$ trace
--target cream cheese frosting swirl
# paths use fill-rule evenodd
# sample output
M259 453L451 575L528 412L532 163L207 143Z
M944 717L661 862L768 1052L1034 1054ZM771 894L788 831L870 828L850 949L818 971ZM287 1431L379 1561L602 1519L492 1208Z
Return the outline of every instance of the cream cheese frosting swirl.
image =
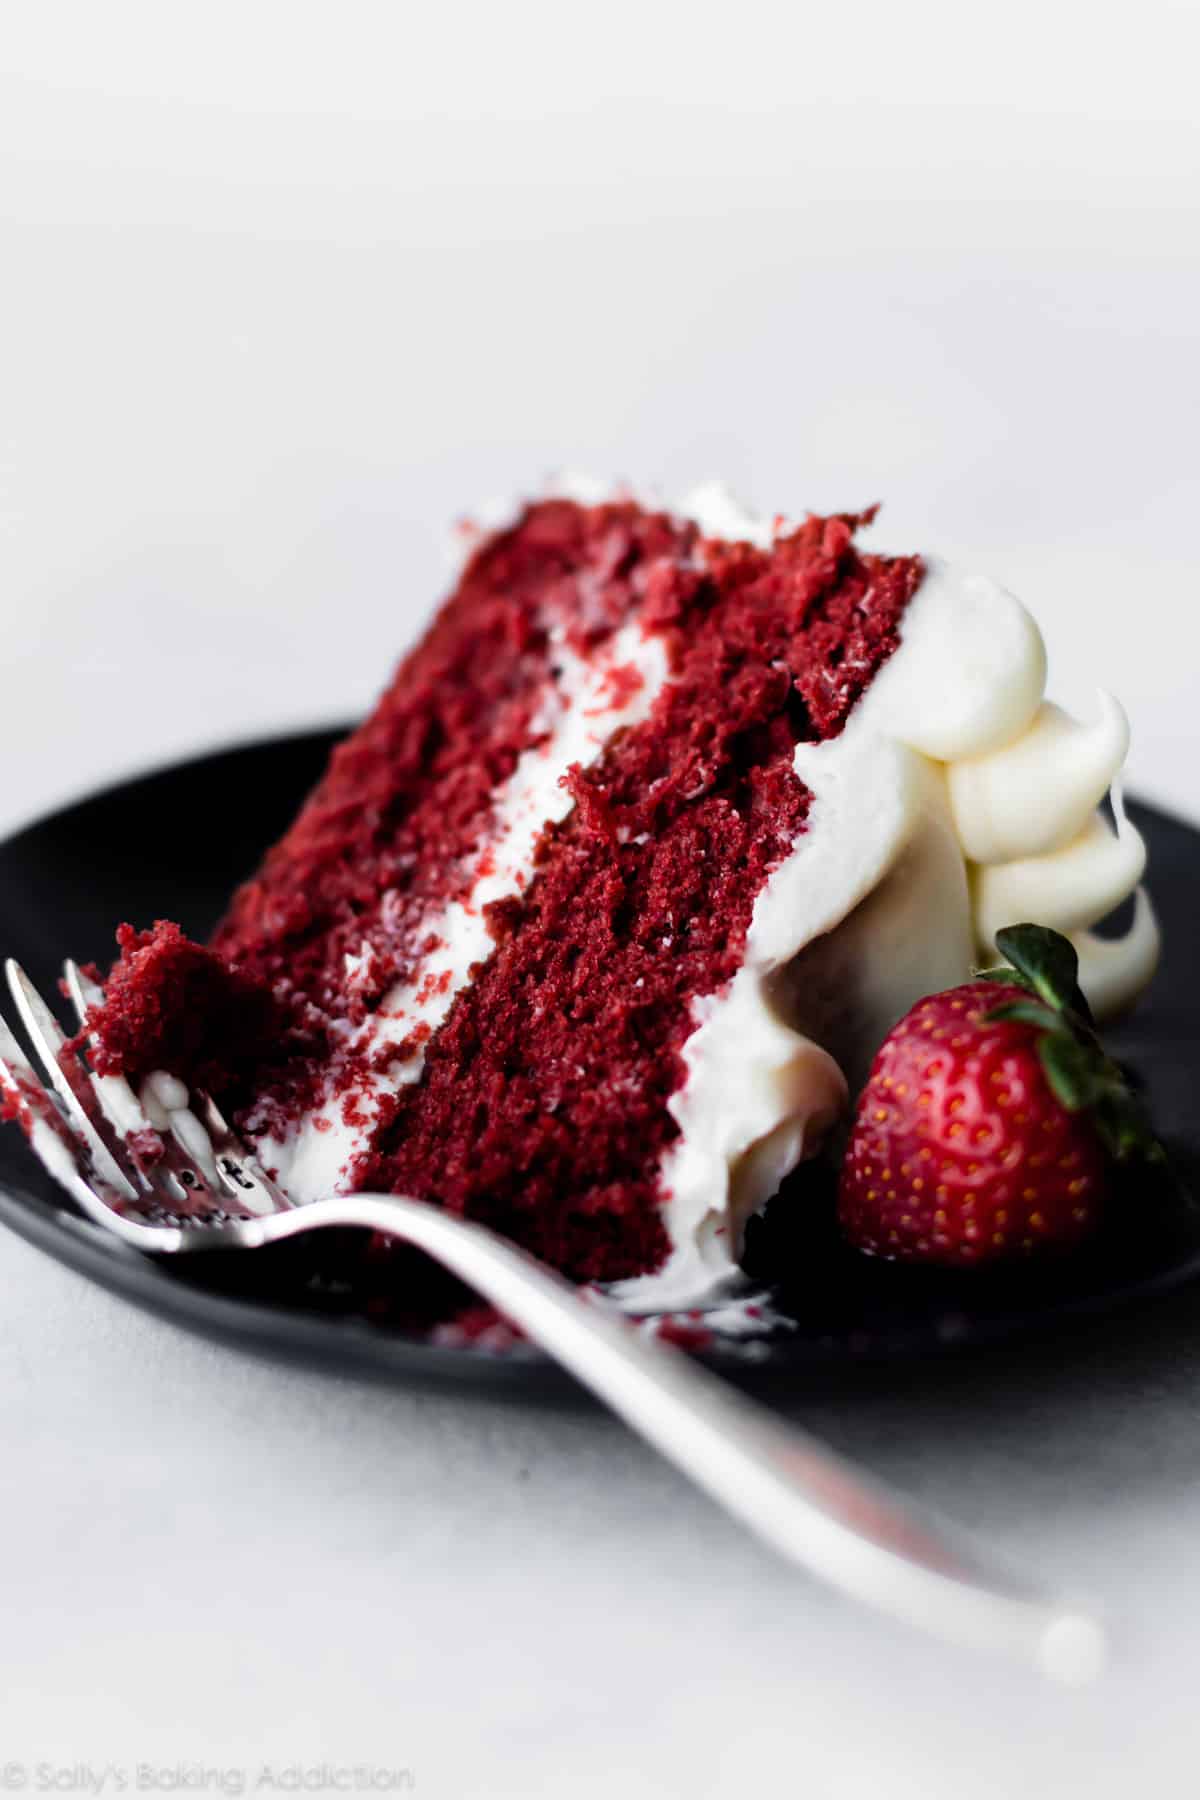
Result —
M1081 983L1098 1016L1110 1015L1134 1000L1153 974L1160 945L1149 897L1140 892L1133 922L1123 939L1101 939L1091 930L1139 888L1146 865L1145 843L1125 813L1118 780L1129 748L1129 721L1116 699L1101 689L1096 720L1080 723L1043 697L1046 662L1040 631L1024 607L1004 590L977 577L958 578L944 565L934 563L915 603L920 615L904 633L904 677L913 701L932 692L932 678L941 674L959 695L956 719L942 706L931 725L897 719L897 735L944 763L951 816L968 869L976 943L983 960L995 960L995 933L1007 925L1031 920L1070 935L1080 955ZM1112 789L1115 830L1097 808Z
M1128 721L1117 700L1101 689L1098 718L1091 724L1075 721L1054 704L1042 703L1024 735L992 754L963 760L947 770L951 805L965 855L970 859L974 920L981 951L990 954L998 930L1010 923L1032 920L1070 935L1080 956L1081 983L1097 1015L1104 1018L1128 1007L1148 982L1158 961L1159 935L1150 901L1140 885L1147 861L1144 841L1125 813L1119 779L1129 743ZM1134 920L1123 938L1101 938L1090 929L1137 890ZM1096 808L1111 788L1115 830Z

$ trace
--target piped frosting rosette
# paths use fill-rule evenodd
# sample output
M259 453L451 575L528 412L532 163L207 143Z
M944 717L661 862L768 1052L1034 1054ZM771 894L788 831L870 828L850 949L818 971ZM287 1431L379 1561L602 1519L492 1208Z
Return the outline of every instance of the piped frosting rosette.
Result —
M933 560L916 604L920 628L904 634L904 683L890 693L890 727L901 740L944 765L951 817L967 867L973 929L981 961L995 960L995 933L1006 926L1031 920L1069 935L1079 952L1082 984L1097 1016L1110 1016L1128 1006L1149 981L1157 963L1161 941L1149 897L1140 885L1147 864L1144 840L1126 816L1119 778L1129 746L1129 723L1118 701L1101 690L1095 719L1080 722L1044 698L1046 656L1039 628L1021 603L989 580L957 573ZM1136 892L1134 917L1123 937L1101 937L1093 928ZM1098 809L1111 791L1113 824Z
M1077 722L1051 702L1042 702L1021 737L991 753L952 765L947 776L951 802L970 872L974 924L982 952L990 952L999 928L1029 919L1070 935L1080 957L1081 982L1098 1017L1112 1016L1129 1005L1153 976L1161 942L1151 903L1141 883L1147 861L1144 840L1125 814L1119 778L1129 743L1128 721L1118 701L1101 689L1096 720ZM1101 937L1091 928L1136 891L1133 922L1122 937ZM1115 829L1096 809L1110 789Z

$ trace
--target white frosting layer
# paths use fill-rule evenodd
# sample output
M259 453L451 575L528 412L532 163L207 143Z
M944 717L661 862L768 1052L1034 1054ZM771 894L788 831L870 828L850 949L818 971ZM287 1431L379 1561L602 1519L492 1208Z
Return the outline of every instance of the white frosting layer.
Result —
M466 900L454 900L426 917L421 931L440 940L411 980L396 984L350 1043L351 1050L369 1057L390 1045L399 1046L421 1026L431 1034L444 1022L456 996L494 949L484 909L494 902L519 895L533 874L535 844L546 825L566 817L574 802L561 780L571 766L592 764L617 732L646 718L667 675L666 653L660 639L629 623L593 659L580 658L561 637L554 645L553 678L534 728L544 739L523 753L495 801L491 828L475 855L475 875ZM260 1160L277 1170L292 1199L303 1202L335 1191L348 1163L369 1146L380 1099L419 1079L426 1059L418 1047L374 1077L372 1089L356 1096L355 1123L347 1123L341 1097L333 1097L309 1114L287 1140L265 1136L261 1141ZM367 945L359 957L346 959L348 976L366 971L371 952ZM638 680L632 688L627 678L632 669Z
M845 1107L849 1092L842 1066L852 1042L875 1044L918 995L961 981L973 954L964 864L949 820L942 775L928 760L881 732L869 695L839 739L796 751L796 771L814 793L808 827L791 855L775 870L755 905L742 968L724 993L701 1000L693 1009L698 1026L682 1052L689 1078L669 1104L681 1131L661 1170L672 1255L663 1271L619 1286L618 1297L634 1310L682 1307L709 1299L734 1275L743 1227L801 1160L818 1152ZM829 945L830 962L801 971L796 966L807 946ZM853 919L864 927L844 942L837 928ZM940 923L929 931L930 908Z

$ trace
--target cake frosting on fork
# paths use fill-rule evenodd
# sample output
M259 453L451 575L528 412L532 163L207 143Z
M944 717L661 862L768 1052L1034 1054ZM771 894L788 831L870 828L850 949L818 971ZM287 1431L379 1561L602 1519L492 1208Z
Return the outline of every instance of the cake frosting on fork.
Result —
M1092 1005L1108 1012L1128 1004L1153 972L1158 936L1144 892L1124 938L1098 938L1091 928L1140 886L1146 852L1115 794L1115 829L1097 810L1123 765L1129 733L1119 705L1103 695L1095 722L1080 725L1046 702L1043 640L1027 611L999 587L928 557L870 552L858 541L872 514L760 522L713 489L668 512L625 494L572 488L546 495L469 539L459 582L369 718L341 745L289 831L235 896L206 950L165 925L124 939L95 1028L100 1066L141 1079L163 1066L210 1084L296 1200L354 1188L415 1194L492 1225L576 1279L610 1282L632 1307L673 1308L710 1297L735 1271L744 1224L829 1137L887 1028L921 995L958 983L988 957L997 928L1030 918L1072 935Z

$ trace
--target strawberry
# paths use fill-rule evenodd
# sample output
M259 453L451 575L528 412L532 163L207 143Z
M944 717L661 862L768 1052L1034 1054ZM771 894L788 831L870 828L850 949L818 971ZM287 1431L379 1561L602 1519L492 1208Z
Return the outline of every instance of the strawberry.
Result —
M891 1032L878 1053L857 1109L839 1181L839 1217L845 1235L862 1250L891 1259L955 1265L978 1265L1079 1242L1093 1228L1113 1187L1114 1165L1137 1155L1158 1162L1163 1157L1119 1068L1104 1055L1078 982L1078 959L1069 941L1043 927L1022 925L998 933L997 946L1008 963L959 988L921 1000Z

